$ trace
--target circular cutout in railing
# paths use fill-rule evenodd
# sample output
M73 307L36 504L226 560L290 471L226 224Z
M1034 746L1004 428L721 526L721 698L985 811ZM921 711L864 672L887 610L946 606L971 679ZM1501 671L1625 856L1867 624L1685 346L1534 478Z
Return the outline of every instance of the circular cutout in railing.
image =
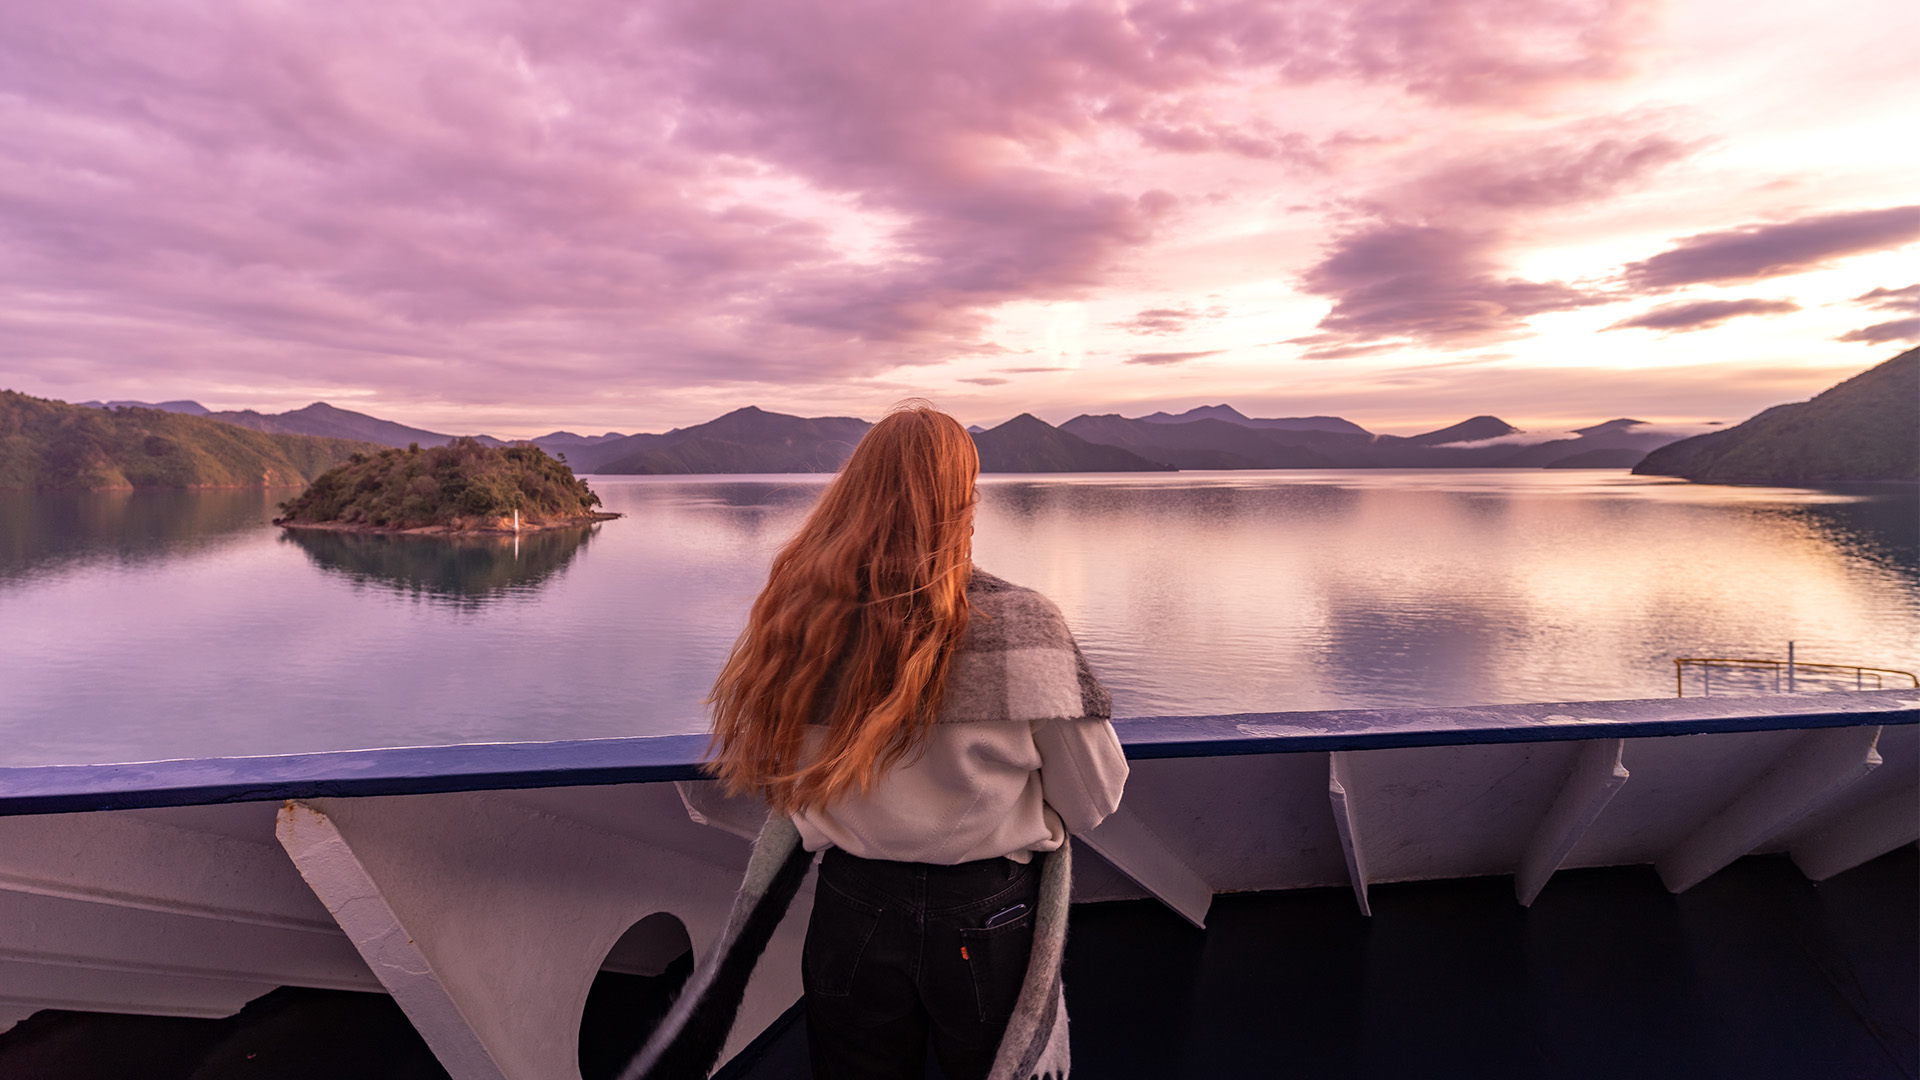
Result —
M590 989L579 1032L579 1067L582 1080L603 1080L617 1076L664 1015L693 969L691 938L680 919L665 911L645 916L626 931L608 953Z

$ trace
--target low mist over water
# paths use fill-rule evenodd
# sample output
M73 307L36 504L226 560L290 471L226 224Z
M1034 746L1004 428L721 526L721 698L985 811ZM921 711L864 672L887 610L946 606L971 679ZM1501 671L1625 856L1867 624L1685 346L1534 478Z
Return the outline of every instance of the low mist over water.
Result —
M1299 472L983 478L975 561L1058 600L1123 715L1671 696L1676 656L1781 657L1794 639L1801 660L1920 670L1920 518L1912 492L1867 494L1701 486L1607 472ZM628 516L576 532L463 539L289 533L266 524L278 495L236 492L0 496L0 764L90 762L457 742L596 737L704 731L703 696L780 544L798 524L826 477L594 478L608 508Z

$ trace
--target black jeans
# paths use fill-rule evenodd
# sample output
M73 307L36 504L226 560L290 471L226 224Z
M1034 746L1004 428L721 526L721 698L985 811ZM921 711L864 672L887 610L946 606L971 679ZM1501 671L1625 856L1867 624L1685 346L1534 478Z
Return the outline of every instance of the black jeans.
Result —
M814 906L803 953L807 1028L815 1080L919 1079L923 1076L929 1040L946 1080L975 1080L987 1076L1029 963L1043 854L1027 865L1000 858L948 866L868 860L831 848L821 860Z

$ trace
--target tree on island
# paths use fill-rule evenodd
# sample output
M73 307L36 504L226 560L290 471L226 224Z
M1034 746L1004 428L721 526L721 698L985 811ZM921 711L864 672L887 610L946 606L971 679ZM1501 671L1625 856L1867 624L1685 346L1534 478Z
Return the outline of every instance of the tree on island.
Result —
M456 531L498 529L515 520L530 528L587 522L617 516L594 512L602 501L569 467L529 443L493 449L467 437L439 447L391 449L374 454L356 454L345 464L321 475L299 496L280 505L285 515L276 522L287 526L326 525L390 530L432 528Z

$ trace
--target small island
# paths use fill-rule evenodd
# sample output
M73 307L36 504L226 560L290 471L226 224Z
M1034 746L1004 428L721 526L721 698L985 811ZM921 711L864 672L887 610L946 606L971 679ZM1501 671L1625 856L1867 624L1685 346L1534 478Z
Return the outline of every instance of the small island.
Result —
M441 447L392 449L370 454L356 454L346 463L319 476L298 497L280 504L284 515L273 522L286 528L348 531L459 534L516 533L578 526L621 516L596 510L602 500L563 463L531 443L495 448L464 437Z

